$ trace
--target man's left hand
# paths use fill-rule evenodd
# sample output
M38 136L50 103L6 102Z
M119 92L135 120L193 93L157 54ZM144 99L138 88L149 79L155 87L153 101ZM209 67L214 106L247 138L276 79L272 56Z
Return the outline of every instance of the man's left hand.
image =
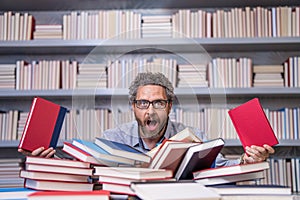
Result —
M265 145L262 146L264 147L258 146L253 145L250 147L247 146L245 150L246 150L245 154L244 154L242 159L244 164L249 163L261 162L266 160L269 156L269 155L274 153L276 151L270 146L265 144Z

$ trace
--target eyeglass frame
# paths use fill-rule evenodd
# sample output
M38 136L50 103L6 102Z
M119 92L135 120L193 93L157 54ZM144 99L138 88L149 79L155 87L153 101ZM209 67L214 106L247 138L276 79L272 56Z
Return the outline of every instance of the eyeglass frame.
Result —
M137 108L144 110L148 109L152 103L153 108L156 109L165 109L168 103L172 101L168 99L164 100L166 99L159 99L151 101L143 99L139 99L141 100L134 100L133 102ZM139 102L140 101L144 101L148 103L148 106L144 108L138 107L137 102ZM161 108L157 108L155 105L156 102L164 102L165 104L165 106Z

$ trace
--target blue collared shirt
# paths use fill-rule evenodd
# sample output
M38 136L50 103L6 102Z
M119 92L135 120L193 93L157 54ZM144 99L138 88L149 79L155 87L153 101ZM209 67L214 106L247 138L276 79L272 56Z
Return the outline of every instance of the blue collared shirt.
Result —
M110 129L107 130L103 132L103 137L110 140L115 141L129 145L143 152L147 152L150 150L146 144L139 136L138 126L137 121L133 121L128 123L118 125L116 128ZM168 139L173 136L177 133L183 130L188 127L181 123L175 122L168 120L168 124L164 136L159 143L161 143L164 139ZM219 154L216 160L216 166L227 166L239 164L240 160L239 159L235 160L230 160L226 159L220 154ZM192 127L190 127L194 132L202 141L206 141L207 139L206 135L200 129Z

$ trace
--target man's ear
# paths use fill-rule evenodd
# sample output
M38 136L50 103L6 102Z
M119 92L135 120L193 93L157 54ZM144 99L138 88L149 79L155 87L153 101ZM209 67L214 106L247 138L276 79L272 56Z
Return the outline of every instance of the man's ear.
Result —
M172 101L169 101L168 105L169 109L169 113L170 112L173 104Z

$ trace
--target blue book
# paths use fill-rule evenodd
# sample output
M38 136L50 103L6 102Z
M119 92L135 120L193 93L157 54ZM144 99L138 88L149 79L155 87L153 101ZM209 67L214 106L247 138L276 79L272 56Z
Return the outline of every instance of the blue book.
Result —
M113 141L108 140L103 138L98 138L100 137L96 138L95 143L97 145L108 152L113 155L116 155L142 162L147 163L148 163L151 161L151 157L144 153L134 148L129 145Z
M32 193L37 191L32 189L26 188L0 188L0 199L27 199L27 195Z
M134 159L130 159L118 156L119 155L113 155L108 152L97 145L93 142L85 140L79 139L73 139L72 144L77 147L93 156L94 158L99 159L106 160L112 162L116 162L125 165L135 165L136 163Z

